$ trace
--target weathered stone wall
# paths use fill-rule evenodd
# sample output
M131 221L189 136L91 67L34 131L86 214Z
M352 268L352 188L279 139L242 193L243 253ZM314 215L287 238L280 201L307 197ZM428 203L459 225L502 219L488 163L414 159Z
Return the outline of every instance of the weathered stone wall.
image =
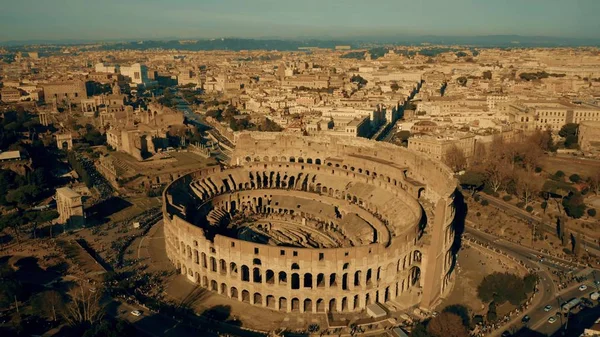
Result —
M456 185L451 173L444 165L402 148L371 141L264 134L242 134L238 138L230 169L211 167L180 178L167 187L164 196L165 233L168 257L190 280L225 296L256 305L289 312L359 311L375 301L386 302L424 285L421 305L429 307L444 294L450 279L449 273L454 257L449 250L455 238L452 223L454 218L453 193ZM344 212L355 211L375 227L378 233L376 242L362 246L318 249L272 246L245 241L219 234L209 238L205 229L208 223L191 219L192 210L209 206L229 211L244 204L265 213L285 211L269 203L269 195L278 193L306 195L325 204L335 204ZM373 196L389 196L398 210L382 208L384 201ZM422 202L435 206L427 219L423 218L419 197Z

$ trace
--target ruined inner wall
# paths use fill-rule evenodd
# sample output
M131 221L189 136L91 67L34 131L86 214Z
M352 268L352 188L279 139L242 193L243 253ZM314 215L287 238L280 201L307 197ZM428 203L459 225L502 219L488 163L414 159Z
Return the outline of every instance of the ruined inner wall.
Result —
M405 149L381 143L345 139L242 134L233 156L231 169L210 168L182 177L169 186L165 192L165 231L169 258L193 281L223 295L253 304L284 311L356 311L375 301L384 302L426 285L422 298L426 306L432 305L444 291L449 281L448 272L453 259L449 251L454 235L451 224L454 215L451 196L455 185L449 170L442 165ZM320 202L339 205L344 212L359 208L375 216L362 215L381 232L380 220L389 231L388 236L378 235L376 242L362 246L319 249L271 246L242 240L224 235L207 235L208 218L190 224L191 216L201 204L212 203L211 207L228 212L240 207L281 214L282 210L269 203L269 189L288 189L289 194L311 192ZM418 197L426 203L436 205L433 219L423 219ZM381 207L383 201L376 198L380 195L392 198L402 211L397 213ZM303 174L311 179L309 184L298 183ZM279 181L267 172L276 173L286 178Z

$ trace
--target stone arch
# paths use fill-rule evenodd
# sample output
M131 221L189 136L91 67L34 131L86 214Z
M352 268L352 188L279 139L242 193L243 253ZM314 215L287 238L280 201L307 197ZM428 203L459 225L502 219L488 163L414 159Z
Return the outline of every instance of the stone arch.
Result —
M419 199L424 195L425 191L425 187L421 187L418 189L417 198Z
M221 283L220 294L225 295L227 295L227 285L225 283Z
M254 258L253 261L253 265L261 265L261 260L257 258Z
M315 164L320 165L322 164L322 162L320 158L316 158L315 160Z
M237 266L235 262L231 262L230 265L230 275L237 275L238 273L238 271Z
M419 267L417 266L413 266L411 269L409 274L410 278L410 285L412 286L419 285L420 281L421 272Z
M329 279L329 287L335 287L337 283L337 278L336 273L331 273Z
M291 265L291 269L294 270L299 270L300 268L298 264L299 263L294 263Z
M253 268L253 282L256 283L262 283L262 274L259 268Z
M250 280L249 266L243 265L241 269L242 273L241 278L242 276L242 281L249 282Z
M307 158L306 163L308 164L312 164L313 163L313 159L311 158Z
M212 257L211 255L210 260L210 271L215 272L217 271L217 263L215 257Z
M354 279L354 286L359 286L361 285L361 281L362 271L358 270L355 272Z
M341 308L343 313L344 312L350 311L349 310L347 297L343 297L341 302L342 308Z
M267 295L266 300L266 305L267 307L272 309L276 309L276 304L275 297L272 295Z
M355 295L353 298L353 305L352 309L355 310L357 310L360 306L360 300L359 295Z
M335 298L332 298L329 302L328 311L331 312L337 312L337 303Z
M311 273L305 273L304 276L304 288L312 288L313 286L313 278Z
M279 300L279 310L282 311L287 311L287 298L285 297L280 297Z
M274 272L270 269L266 271L266 273L265 280L267 284L274 284L275 278Z
M253 159L249 156L246 156L245 159L246 162L251 162L252 160Z
M413 262L417 262L420 263L422 259L422 254L419 250L415 250L413 253Z
M307 297L304 301L304 305L303 308L304 312L309 312L309 313L313 311L312 304L312 300L308 298Z
M320 288L325 287L325 277L323 273L319 273L318 275L317 273L317 287Z
M291 302L291 310L292 312L296 312L300 311L300 302L298 298L293 298Z
M293 156L292 155L289 159L290 162L295 163L296 161L295 157Z
M316 312L320 313L325 312L325 304L323 299L322 298L318 298L316 302Z
M286 284L287 282L287 276L286 272L282 271L278 273L278 283L281 284Z
M262 295L260 293L256 292L253 296L253 304L263 305L262 304Z
M342 290L347 290L349 289L348 280L348 273L344 273L342 276Z
M231 287L230 292L230 294L231 298L238 299L238 291L236 287Z
M211 280L210 285L211 283L210 289L213 291L218 292L219 288L218 290L218 284L215 280Z
M201 254L202 263L202 267L204 268L208 268L207 261L207 257L205 253L203 251Z
M292 274L291 287L293 289L300 289L300 280L299 275L298 273L294 273Z
M227 270L227 265L225 260L220 258L219 263L220 270L222 274L226 274Z
M242 293L242 301L248 303L250 303L250 294L247 290L243 290Z

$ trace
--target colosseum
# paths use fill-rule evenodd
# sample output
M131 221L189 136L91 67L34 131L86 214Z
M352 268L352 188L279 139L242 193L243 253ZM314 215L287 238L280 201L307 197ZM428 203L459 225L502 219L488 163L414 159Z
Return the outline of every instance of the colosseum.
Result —
M456 181L447 167L418 153L390 144L355 138L318 137L246 132L237 136L235 149L228 165L209 167L176 179L165 189L163 206L167 255L175 267L191 281L222 296L263 308L287 312L357 312L374 303L401 302L408 306L433 307L450 288L455 258L453 253Z

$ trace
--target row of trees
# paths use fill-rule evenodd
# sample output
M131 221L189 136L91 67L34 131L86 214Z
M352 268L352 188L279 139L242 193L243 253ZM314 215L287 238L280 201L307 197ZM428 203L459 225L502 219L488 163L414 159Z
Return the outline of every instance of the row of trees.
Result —
M495 138L489 146L477 145L468 171L459 178L462 185L473 190L482 189L491 194L496 194L502 191L519 198L522 202L522 206L527 207L534 198L541 196L545 199L554 198L559 198L567 214L575 219L584 215L585 207L581 193L571 184L564 181L564 173L561 172L557 175L551 176L549 180L544 177L539 163L545 152L556 150L549 131L537 131L519 142L506 142L499 138ZM464 170L467 166L467 161L462 151L455 147L448 150L445 162L456 171ZM600 173L587 179L590 189L597 192L599 188ZM564 134L571 134L572 126L567 125L563 128ZM584 179L574 174L572 183L577 183ZM547 207L547 201L542 205Z

